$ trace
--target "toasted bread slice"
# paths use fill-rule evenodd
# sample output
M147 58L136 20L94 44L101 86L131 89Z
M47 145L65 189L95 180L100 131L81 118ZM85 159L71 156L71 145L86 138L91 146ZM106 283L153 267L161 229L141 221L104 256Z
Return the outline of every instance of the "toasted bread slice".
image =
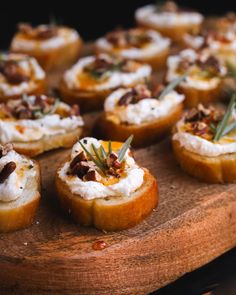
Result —
M93 226L101 230L115 231L118 230L126 229L135 225L144 219L158 204L158 189L156 179L145 168L144 181L141 187L129 197L108 197L99 199L87 200L83 199L80 195L74 195L63 180L59 176L57 172L56 177L56 187L58 196L63 210L71 216L75 222L87 226Z
M61 134L49 136L45 136L41 139L36 141L24 142L12 142L14 149L19 153L32 157L40 154L47 151L54 149L63 147L64 148L68 148L72 146L78 140L84 130L81 128L76 128L78 129L72 131L65 134Z
M14 201L8 202L0 202L0 232L8 232L24 228L32 224L39 203L40 197L40 169L38 164L34 160L34 168L36 172L36 177L29 177L27 181L26 185L21 197Z
M75 104L79 104L80 106L80 110L83 112L87 112L89 111L102 109L105 99L113 90L95 91L86 91L70 89L66 86L65 82L62 80L60 84L59 89L61 96L62 100L71 105Z
M145 123L138 125L130 125L122 123L116 122L109 114L105 113L101 115L95 125L94 132L100 137L104 139L109 139L115 141L119 141L123 142L133 133L134 137L132 144L135 147L141 147L149 145L156 141L162 137L169 132L174 124L180 119L183 109L183 104L181 103L174 107L168 115L158 119Z
M223 92L224 83L220 82L215 88L204 90L197 89L190 87L177 86L176 90L180 93L184 94L185 95L185 99L184 101L185 107L189 108L197 106L200 103L204 105L208 105L211 103L219 101L224 95Z
M58 47L60 48L55 48L47 50L40 50L40 46L38 49L19 50L15 50L12 46L11 51L11 52L18 53L22 53L35 57L44 70L48 71L52 71L64 69L72 65L78 58L81 51L82 45L82 41L79 39L62 46Z
M203 181L211 183L225 183L236 182L236 153L220 155L221 156L210 157L199 155L190 151L186 149L180 145L179 141L173 139L172 144L175 156L181 167L189 174Z

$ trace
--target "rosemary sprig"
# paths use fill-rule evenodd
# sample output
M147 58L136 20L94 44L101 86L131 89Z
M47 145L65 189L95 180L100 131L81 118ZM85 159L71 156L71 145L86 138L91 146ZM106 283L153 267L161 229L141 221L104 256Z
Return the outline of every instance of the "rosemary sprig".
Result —
M104 167L105 166L101 165L100 161L95 158L88 150L83 143L79 140L79 143L83 149L89 157L100 169L105 175L106 173L106 169L104 169Z
M106 159L112 152L112 146L111 141L109 141L108 148L108 152L106 152L102 145L98 148L96 148L94 144L91 144L91 146L95 156L92 155L92 154L80 140L79 139L79 144L80 144L82 148L90 159L94 162L101 171L106 175L109 168L106 164ZM121 162L123 161L124 157L126 152L130 146L131 142L133 138L133 135L131 135L122 146L118 154L118 161Z
M186 77L187 76L186 74L184 75L179 77L175 79L166 86L162 91L158 98L159 100L163 99L166 95L176 88Z
M226 61L226 66L228 70L228 76L234 78L236 78L236 68L233 64L228 61L227 63Z
M217 141L223 136L227 134L235 128L235 124L230 124L228 125L230 119L233 111L235 109L236 103L236 94L233 94L233 95L230 101L229 105L223 118L218 124L216 128L213 140L216 141Z
M133 139L133 135L131 135L125 142L122 146L118 154L118 161L121 162L123 161L126 151L128 150Z

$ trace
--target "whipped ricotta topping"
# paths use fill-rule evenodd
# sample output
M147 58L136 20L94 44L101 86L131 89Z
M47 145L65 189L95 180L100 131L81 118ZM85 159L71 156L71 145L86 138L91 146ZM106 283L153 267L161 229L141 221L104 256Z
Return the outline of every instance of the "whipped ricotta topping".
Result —
M182 131L182 127L184 126L184 119L181 119L177 124L177 131L173 136L173 140L177 140L180 144L182 146L186 149L194 153L204 156L210 157L214 157L225 154L231 153L235 153L236 151L236 134L232 135L225 136L220 140L217 142L210 141L199 136L186 132Z
M12 59L18 61L18 64L21 69L30 77L29 81L25 81L18 84L10 84L2 74L0 74L0 93L2 93L6 96L9 96L20 95L24 93L32 92L36 87L37 85L36 83L45 79L45 73L38 63L35 58L20 54L11 54L7 56L8 59Z
M107 52L115 52L124 58L131 59L141 60L143 59L150 58L162 52L168 48L169 48L170 44L170 39L162 37L161 34L155 31L151 30L148 30L144 33L151 38L151 41L146 44L145 46L140 48L134 47L124 49L116 47L111 43L104 37L97 40L96 43L97 48L102 51Z
M120 197L118 196L128 197L134 192L142 185L143 181L144 174L144 170L137 165L134 160L129 154L129 149L124 158L126 162L126 166L125 170L126 174L123 178L122 176L117 183L109 185L104 185L103 183L94 181L82 181L79 177L72 175L67 175L69 168L69 162L65 163L62 168L59 169L59 176L68 186L73 194L76 194L87 200L109 197ZM101 142L94 138L87 138L83 138L83 142L87 148L92 153L91 145L92 143L97 147L101 146ZM72 159L79 153L83 150L82 149L79 143L76 143L72 149L71 158ZM88 142L84 143L84 139Z
M58 48L63 46L77 41L80 37L76 30L69 28L63 27L59 27L57 30L57 35L51 38L44 40L30 39L24 38L21 34L17 34L13 40L11 45L11 49L14 51L19 51L23 50L25 52L35 50L39 50L46 51Z
M86 85L82 86L79 75L83 73L83 69L90 64L95 61L95 56L87 56L89 57L81 58L71 69L67 70L64 76L64 80L68 88L73 89L77 89L95 91L102 91L124 86L129 86L137 83L146 78L150 77L151 73L151 67L145 64L141 64L136 70L132 72L128 72L116 71L108 73L108 77L103 81L99 81L90 85Z
M2 170L6 164L12 161L16 163L16 168L3 183L0 183L0 202L9 202L18 199L22 194L26 185L26 183L29 177L35 177L36 173L35 169L32 167L34 166L33 162L29 159L25 157L20 155L13 150L9 152L8 151L7 155L0 158L0 171L3 171ZM32 169L28 169L31 165Z
M165 27L182 26L201 24L203 20L203 16L200 13L196 12L189 12L185 11L177 12L157 12L156 10L156 6L154 5L147 5L136 10L135 17L137 21L154 27Z
M14 120L8 119L0 120L0 141L2 144L10 142L23 142L39 140L46 136L56 135L61 134L66 134L66 133L74 130L79 127L84 125L83 120L81 116L71 116L63 118L58 114L49 114L39 119L33 120L26 119ZM58 107L67 109L69 106L61 102Z
M198 53L191 49L187 49L180 52L179 55L171 56L167 59L167 69L168 67L166 78L167 81L170 82L179 77L180 75L177 70L178 66L181 61L181 60L186 58L194 62L198 57ZM212 89L218 86L218 85L221 81L221 77L215 77L207 79L202 79L196 75L191 75L191 74L184 78L186 79L179 84L183 87L188 87L203 90L207 90ZM220 71L221 71L220 75L225 75L227 71L225 67L221 65ZM208 54L207 51L206 54Z
M110 112L119 118L120 122L137 125L157 119L161 118L169 114L175 106L179 105L184 99L184 95L178 94L175 90L169 93L161 100L154 98L146 98L141 100L135 104L129 104L126 106L116 106L121 97L131 90L122 88L115 91L110 95L107 98L105 102L104 107L105 112Z
M200 35L197 35L185 34L183 38L183 39L187 46L196 50L200 48L204 43L204 37Z

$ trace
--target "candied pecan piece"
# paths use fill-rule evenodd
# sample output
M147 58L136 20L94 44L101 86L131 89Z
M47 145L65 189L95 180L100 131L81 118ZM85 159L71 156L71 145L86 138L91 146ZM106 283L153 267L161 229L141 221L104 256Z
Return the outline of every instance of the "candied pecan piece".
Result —
M120 106L125 106L131 103L132 103L134 97L136 93L134 89L131 90L127 92L119 99L118 104Z
M5 77L9 83L14 84L19 84L21 83L29 80L29 76L24 73L17 63L17 62L10 60L6 61L5 61L0 64L0 71Z
M22 33L27 35L31 34L33 29L31 25L28 23L19 23L17 27L18 27L18 30Z
M1 184L5 182L4 181L11 175L9 174L12 174L16 168L16 163L12 161L8 163L3 167L3 168L0 173L0 182Z
M56 36L57 34L57 28L54 26L39 26L39 27L35 29L36 37L40 39L48 39Z
M101 176L99 174L96 170L90 170L83 176L83 180L86 181L97 181L101 180Z
M85 154L82 150L79 154L74 157L70 164L70 168L73 169L74 166L78 163L82 161L87 161L87 159Z
M89 170L91 168L88 162L86 161L82 161L77 163L76 163L71 170L71 171L73 175L77 175L78 177L82 179L83 177Z
M116 169L121 167L121 163L118 161L118 157L116 153L112 152L113 153L109 154L106 160L106 165L109 167L117 168Z
M166 1L164 5L162 6L162 10L166 12L176 12L178 11L178 7L176 3L172 1Z

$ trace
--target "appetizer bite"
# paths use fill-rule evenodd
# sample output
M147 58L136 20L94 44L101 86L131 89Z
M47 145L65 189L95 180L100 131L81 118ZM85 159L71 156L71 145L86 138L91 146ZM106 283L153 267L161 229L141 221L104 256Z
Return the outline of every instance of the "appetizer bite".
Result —
M0 104L0 144L10 143L9 142L13 144L16 151L29 156L34 156L49 150L61 147L71 147L78 139L82 132L83 121L79 113L79 109L78 105L70 106L60 101L56 98L43 95L23 95L20 99L14 100L10 100L5 103Z
M236 29L231 30L224 32L225 31L205 32L199 35L194 35L186 34L184 38L184 43L185 47L189 47L198 50L202 50L207 52L213 55L219 59L223 62L227 64L229 63L236 66Z
M155 5L148 5L140 8L136 10L135 16L136 20L139 25L147 28L154 29L169 37L177 42L181 41L185 33L197 33L200 31L203 20L203 17L200 13L192 11L179 8L175 2L167 1L162 4L158 3Z
M227 70L221 61L207 52L196 52L191 49L187 49L182 51L177 55L169 57L167 61L167 71L166 78L167 82L171 82L178 77L185 74L186 76L185 80L181 82L177 88L177 90L185 95L185 103L186 107L191 107L195 106L199 103L205 104L209 104L211 102L219 100L223 95L224 79L227 74Z
M99 118L95 127L99 137L119 141L123 141L132 134L134 135L133 146L137 147L146 146L156 141L171 130L172 127L182 115L184 95L178 94L174 89L181 81L185 77L181 77L174 81L166 87L161 84L156 86L154 90L149 89L146 84L139 84L131 88L121 88L113 92L106 100L104 106L104 113Z
M158 69L165 66L166 60L169 54L170 50L170 39L162 37L159 33L153 30L148 30L141 28L134 28L136 29L122 30L118 30L110 32L103 37L97 40L95 44L97 52L103 52L118 55L124 58L144 62L151 65L153 69Z
M39 189L40 187L40 174L39 165L34 161L15 152L11 144L4 145L0 145L0 232L7 232L17 230L28 226L32 223L39 203L40 195Z
M61 84L60 85L60 92L64 100L70 103L79 103L82 110L85 111L93 110L102 108L105 98L115 89L122 86L127 87L136 85L136 84L150 79L151 75L151 67L146 64L141 64L135 61L127 60L119 57L115 57L105 54L99 54L99 55L82 58L70 69L65 73Z
M185 171L191 175L201 180L211 183L217 183L236 182L236 114L235 110L236 102L235 94L230 103L226 112L213 107L205 108L201 105L187 112L181 120L177 124L172 140L174 153L175 153L177 160Z
M23 93L30 94L40 94L44 92L45 88L45 73L34 58L25 55L19 54L1 54L0 59L0 101L6 101L9 99L14 99L20 97Z
M70 158L58 169L56 176L56 186L59 199L62 207L65 212L70 214L74 221L85 226L93 226L101 230L109 230L109 231L126 229L135 225L145 218L157 206L158 200L158 191L157 184L155 179L148 170L137 165L129 149L132 136L123 145L119 142L109 142L99 141L94 138L84 138L74 145Z
M14 37L12 41L10 51L18 53L23 53L35 57L43 68L48 71L51 71L65 68L69 66L75 62L79 56L81 48L82 42L80 37L78 33L73 29L66 27L62 26L50 25L40 25L34 28L30 24L26 23L21 23L18 27L18 31Z

